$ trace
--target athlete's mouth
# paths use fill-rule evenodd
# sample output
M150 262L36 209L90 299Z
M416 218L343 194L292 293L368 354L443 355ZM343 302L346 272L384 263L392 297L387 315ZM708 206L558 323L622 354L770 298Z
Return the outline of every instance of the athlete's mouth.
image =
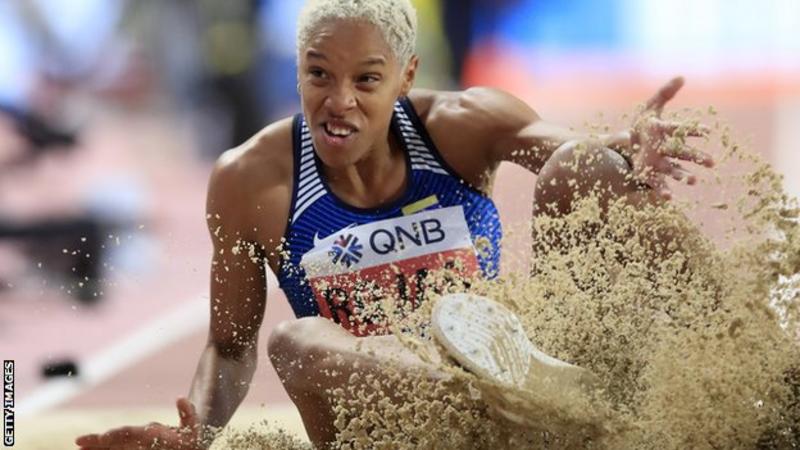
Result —
M358 132L358 129L354 126L346 122L342 121L335 120L333 121L324 122L323 127L325 131L330 137L337 138L345 138L349 137Z

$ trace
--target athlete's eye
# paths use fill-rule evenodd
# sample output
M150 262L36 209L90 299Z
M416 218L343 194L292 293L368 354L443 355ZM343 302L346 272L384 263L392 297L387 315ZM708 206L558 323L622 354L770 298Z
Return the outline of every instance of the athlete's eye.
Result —
M376 74L366 74L359 77L358 76L358 81L360 84L364 84L373 85L377 83L381 80L380 76Z
M312 78L319 79L326 79L327 77L327 73L323 70L320 68L313 67L308 70L309 76L310 74Z

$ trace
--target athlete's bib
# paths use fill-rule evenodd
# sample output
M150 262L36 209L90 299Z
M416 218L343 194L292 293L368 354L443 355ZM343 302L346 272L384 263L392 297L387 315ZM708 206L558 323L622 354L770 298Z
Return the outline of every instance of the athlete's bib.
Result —
M332 319L357 335L374 332L381 326L383 310L377 307L377 299L395 299L400 312L407 312L418 305L431 272L442 271L465 279L474 276L480 269L462 207L453 206L346 228L323 239L315 240L314 248L302 257L301 262L321 315ZM375 309L370 309L370 304L375 305Z

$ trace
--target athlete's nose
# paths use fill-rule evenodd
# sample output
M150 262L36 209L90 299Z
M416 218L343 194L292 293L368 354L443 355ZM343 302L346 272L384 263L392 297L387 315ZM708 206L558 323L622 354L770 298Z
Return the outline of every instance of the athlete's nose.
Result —
M340 85L333 88L326 99L326 105L331 111L333 113L338 115L347 111L355 107L357 103L355 93L352 87Z

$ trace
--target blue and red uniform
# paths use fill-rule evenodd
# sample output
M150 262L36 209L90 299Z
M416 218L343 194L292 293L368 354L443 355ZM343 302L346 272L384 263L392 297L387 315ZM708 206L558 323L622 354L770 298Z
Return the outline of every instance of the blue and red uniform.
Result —
M408 181L404 194L393 203L379 208L364 209L348 205L333 193L322 176L321 162L316 155L308 127L302 115L295 116L293 132L295 162L293 195L283 249L287 255L282 262L277 278L297 317L320 315L332 319L359 336L375 329L359 313L369 308L375 296L392 296L402 301L417 302L421 297L427 273L440 269L451 269L467 275L481 272L484 277L493 278L498 273L502 231L497 210L492 200L473 188L454 172L442 158L409 101L401 98L396 104L390 127L405 151Z

